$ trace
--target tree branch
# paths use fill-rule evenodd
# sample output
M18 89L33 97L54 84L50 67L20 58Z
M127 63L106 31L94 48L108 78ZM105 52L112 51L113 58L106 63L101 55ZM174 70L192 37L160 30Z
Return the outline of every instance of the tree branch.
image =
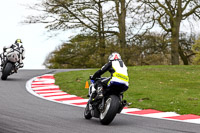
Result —
M54 0L57 2L61 4L63 8L64 8L76 19L83 25L90 29L91 30L97 32L97 30L93 28L84 22L75 14L70 10L69 9L65 4L66 3L59 2L59 0Z
M184 16L186 18L196 12L195 11L195 10L200 8L200 5L196 5L194 8L187 12L188 13L183 14L183 18Z
M156 0L156 3L165 10L166 14L168 14L172 19L173 17L173 16L170 11L169 11L167 7L166 7L162 4L158 1L160 0Z

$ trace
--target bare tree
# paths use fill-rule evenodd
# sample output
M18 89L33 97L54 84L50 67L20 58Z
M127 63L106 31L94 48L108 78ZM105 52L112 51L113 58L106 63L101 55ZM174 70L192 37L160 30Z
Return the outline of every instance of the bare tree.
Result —
M200 1L198 0L139 0L138 3L137 13L139 14L139 13L143 15L144 23L150 25L146 27L152 28L156 25L154 24L158 24L167 34L170 34L171 38L171 64L174 65L178 65L179 63L179 46L180 26L182 21L190 18L193 17L193 19L200 19Z
M102 65L105 61L104 59L105 53L106 44L104 39L117 36L118 40L117 39L116 44L120 44L122 57L125 55L124 48L126 48L126 15L128 7L133 0L45 0L40 4L31 8L38 9L45 14L38 16L29 16L26 22L29 23L45 23L49 24L45 27L51 30L65 30L77 28L81 29L82 32L95 34L98 35L99 40L98 42L99 48L101 52L100 54L102 59Z
M39 9L39 11L43 12L43 14L39 16L31 16L27 17L26 23L47 23L46 29L47 28L50 30L66 30L79 28L82 32L94 34L98 36L98 44L93 44L95 45L99 45L99 49L101 58L101 64L103 65L105 62L105 37L108 36L118 35L118 31L114 30L113 30L116 26L111 23L107 23L105 22L109 22L111 15L106 15L110 13L111 13L113 9L112 8L105 11L104 10L102 4L106 4L106 1L102 0L49 0L45 0L40 4L33 7L30 7L36 10Z

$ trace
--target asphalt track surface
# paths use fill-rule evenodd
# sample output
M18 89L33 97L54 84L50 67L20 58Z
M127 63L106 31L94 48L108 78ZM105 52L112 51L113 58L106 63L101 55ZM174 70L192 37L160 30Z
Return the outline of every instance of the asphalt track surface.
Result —
M64 71L70 71L68 70L21 70L16 74L12 75L5 81L0 81L0 133L200 133L200 128L199 124L194 124L182 122L150 118L120 114L118 114L114 120L110 125L106 126L100 124L98 120L94 118L90 120L83 119L84 108L76 107L68 105L56 103L42 99L38 98L26 91L25 85L28 80L36 76L51 73L51 74Z

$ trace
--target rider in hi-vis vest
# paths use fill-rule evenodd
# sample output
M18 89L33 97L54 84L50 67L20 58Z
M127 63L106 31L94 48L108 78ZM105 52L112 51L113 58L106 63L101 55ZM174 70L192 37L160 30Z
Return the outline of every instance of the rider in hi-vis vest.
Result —
M99 97L103 97L103 90L108 88L113 85L123 87L123 88L125 92L128 88L129 84L129 79L126 65L124 63L121 59L121 57L119 53L115 52L111 54L108 59L110 61L106 64L91 77L92 80L96 80L94 79L98 78L107 71L109 71L111 75L111 77L96 81L95 86L96 89L99 96Z
M121 65L120 62L121 61L116 60L114 61L112 61L112 67L115 71L113 74L113 75L108 84L108 86L113 83L118 83L125 84L126 86L130 85L128 83L129 79L128 77L127 68L124 63L123 61Z

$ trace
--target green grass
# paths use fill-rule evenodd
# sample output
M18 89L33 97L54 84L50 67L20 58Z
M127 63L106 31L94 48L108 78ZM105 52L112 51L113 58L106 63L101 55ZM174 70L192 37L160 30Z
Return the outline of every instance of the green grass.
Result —
M123 98L132 103L131 107L143 109L154 109L162 111L171 111L176 112L180 114L193 114L200 115L200 66L136 66L134 67L129 67L128 70L130 80L129 84L130 84L129 88L124 94L125 97ZM70 94L73 94L85 98L89 91L83 87L85 87L85 82L88 80L89 76L93 74L97 69L92 69L94 70L74 71L55 74L56 84L60 86L60 88ZM105 73L107 74L102 76L109 76L109 73Z

